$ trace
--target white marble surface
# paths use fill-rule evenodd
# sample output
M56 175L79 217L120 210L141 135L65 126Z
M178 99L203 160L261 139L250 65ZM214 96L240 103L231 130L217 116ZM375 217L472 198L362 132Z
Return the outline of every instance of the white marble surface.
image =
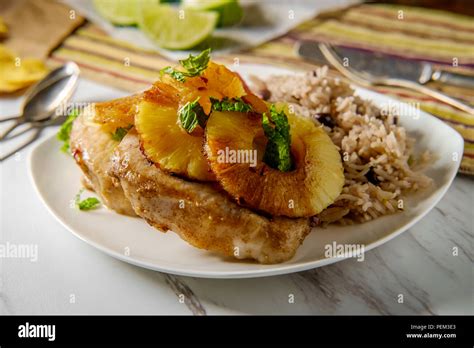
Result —
M38 244L39 260L31 263L28 259L0 258L0 314L7 314L281 314L474 314L474 296L473 252L474 228L474 178L458 175L448 193L433 211L407 232L386 244L367 253L363 263L352 259L321 268L296 274L257 279L227 280L198 279L168 275L139 268L114 259L87 245L65 230L43 206L30 183L26 160L30 147L0 164L0 243ZM97 100L116 97L123 93L109 88L99 87L87 81L81 81L82 86L76 96L76 101L85 101L87 91L94 87ZM0 102L0 117L16 112L21 100L3 98ZM458 256L453 255L453 247L458 247ZM403 295L403 303L399 303L399 295ZM44 131L43 136L55 130Z

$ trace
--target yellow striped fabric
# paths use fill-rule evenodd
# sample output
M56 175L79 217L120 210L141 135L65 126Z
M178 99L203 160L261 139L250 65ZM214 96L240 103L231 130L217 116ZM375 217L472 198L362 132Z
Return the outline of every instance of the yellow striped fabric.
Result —
M474 19L470 17L446 12L413 7L379 4L364 4L337 13L316 18L301 25L286 35L250 50L225 57L220 57L220 61L231 62L237 56L241 62L248 62L283 65L299 69L313 69L314 65L298 57L294 49L294 44L301 39L317 41L323 41L354 48L359 48L397 56L406 59L428 60L447 69L474 75ZM162 56L156 52L139 48L129 43L112 39L91 23L86 25L69 37L51 54L50 63L54 65L69 60L77 61L86 77L133 92L146 88L158 78L160 69L170 63ZM465 151L461 165L461 172L474 174L474 117L418 93L398 88L373 88L378 92L389 95L408 102L419 102L422 109L440 118L459 132L465 140ZM445 93L474 105L474 91L456 87L432 85ZM329 74L338 75L334 70Z

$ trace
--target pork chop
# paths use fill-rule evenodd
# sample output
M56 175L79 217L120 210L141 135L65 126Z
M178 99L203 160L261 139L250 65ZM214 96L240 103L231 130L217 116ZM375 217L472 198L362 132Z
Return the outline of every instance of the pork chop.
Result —
M141 151L139 138L135 131L131 130L116 148L111 173L119 180L125 194L136 213L153 226L164 231L172 230L193 246L241 259L253 259L265 264L282 262L291 258L310 231L309 220L304 218L296 219L281 217L266 217L235 203L221 190L209 184L188 181L164 172L148 161Z
M88 121L91 117L90 113L95 112L95 107L87 108L78 116L74 122L70 136L70 142L71 152L75 160L84 173L83 184L88 188L92 189L100 196L101 200L108 208L112 209L121 214L134 216L135 214L129 201L125 196L118 180L109 174L112 163L112 156L115 149L119 142L112 139L111 134L105 131L99 126Z

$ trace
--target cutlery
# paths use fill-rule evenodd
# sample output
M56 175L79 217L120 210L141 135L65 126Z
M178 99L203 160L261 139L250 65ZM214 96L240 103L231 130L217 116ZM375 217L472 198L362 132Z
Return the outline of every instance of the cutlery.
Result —
M33 86L28 90L23 103L23 109L21 115L10 117L0 120L0 122L13 121L15 122L0 135L0 141L6 138L6 136L19 126L26 123L39 122L48 121L55 117L56 111L63 103L67 103L71 97L77 85L79 74L79 68L74 62L69 62L64 65L52 71L43 79Z
M474 108L460 101L435 90L429 88L421 84L408 79L374 76L366 71L360 71L356 70L349 64L345 64L331 46L324 43L319 43L318 47L324 58L334 66L341 73L348 78L359 84L367 87L376 86L392 86L406 88L422 93L459 109L471 115L474 115Z
M19 151L25 148L37 139L41 133L43 129L49 126L54 126L61 125L66 119L66 117L56 117L52 116L51 119L44 121L32 122L29 127L16 133L12 136L9 139L18 137L32 130L33 130L33 134L25 141L13 149L8 151L7 153L0 156L0 162L1 162L10 157Z
M384 54L357 49L341 47L337 47L336 52L338 56L347 58L350 66L355 70L361 72L366 72L375 77L382 78L394 78L412 81L423 85L429 82L434 81L455 86L474 89L474 76L455 73L434 67L431 63L423 61L407 60ZM300 41L298 47L298 54L304 58L311 60L315 60L319 62L324 61L324 55L322 55L317 44L311 41Z

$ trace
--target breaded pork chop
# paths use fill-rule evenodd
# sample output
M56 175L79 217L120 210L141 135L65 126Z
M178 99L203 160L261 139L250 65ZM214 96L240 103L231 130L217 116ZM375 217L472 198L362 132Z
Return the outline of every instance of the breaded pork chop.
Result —
M171 230L193 246L241 259L254 259L261 263L276 263L285 261L291 258L310 231L309 220L305 218L295 219L281 217L269 218L241 206L230 200L226 194L209 184L186 181L178 177L167 174L148 161L142 153L139 138L135 131L130 131L115 150L112 173L119 179L125 195L131 203L136 213L153 226L164 231Z
M111 134L103 130L99 125L95 125L86 121L91 117L88 113L95 112L95 108L86 108L82 114L74 121L70 137L70 142L71 152L75 160L84 173L85 179L85 186L92 189L98 194L105 205L119 213L134 216L135 214L129 201L125 196L119 182L116 178L109 175L112 162L112 156L115 148L120 143L112 139Z

